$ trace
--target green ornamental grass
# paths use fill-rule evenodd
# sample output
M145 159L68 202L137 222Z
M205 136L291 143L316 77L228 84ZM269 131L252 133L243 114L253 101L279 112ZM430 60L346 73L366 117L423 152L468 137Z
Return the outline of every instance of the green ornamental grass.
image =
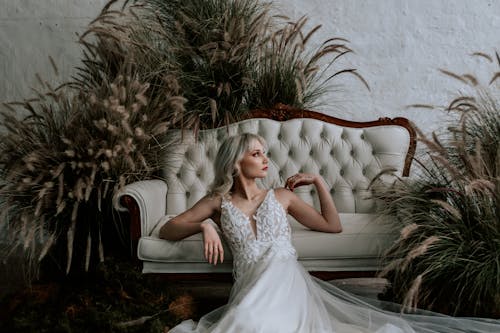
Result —
M399 238L385 255L386 265L380 275L388 278L392 285L385 293L386 298L402 303L408 312L417 307L456 315L471 316L500 317L500 114L500 100L493 90L488 92L479 88L477 96L462 96L451 102L448 111L458 113L457 122L448 126L447 130L439 135L433 133L431 139L419 132L419 139L425 146L425 153L414 161L417 169L411 179L400 179L391 187L375 188L375 196L382 200L382 213L396 216L401 230Z

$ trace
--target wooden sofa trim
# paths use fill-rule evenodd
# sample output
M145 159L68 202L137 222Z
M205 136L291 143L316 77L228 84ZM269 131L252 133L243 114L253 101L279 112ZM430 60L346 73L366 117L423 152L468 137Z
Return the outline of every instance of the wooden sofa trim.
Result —
M282 104L278 104L270 109L258 109L250 111L244 119L259 118L266 118L279 121L283 121L300 118L308 118L315 119L341 126L355 128L372 127L386 125L395 125L403 127L409 132L410 140L409 148L405 159L405 163L402 174L405 177L409 176L410 169L416 149L417 138L415 129L411 124L408 119L401 117L392 118L382 117L375 121L361 122L350 121L338 118L314 111L295 108Z
M406 177L409 175L410 168L416 149L416 131L407 119L402 117L392 118L382 117L375 121L363 122L350 121L338 118L314 111L295 108L282 104L278 104L270 109L258 109L250 111L243 119L260 118L266 118L279 121L283 121L300 118L308 118L315 119L345 127L358 128L386 125L397 125L405 128L409 132L410 138L409 148L405 160L405 164L402 175ZM128 208L130 219L130 233L132 250L134 254L134 259L138 260L136 251L141 234L140 212L138 204L132 197L126 195L121 198L121 204ZM325 280L337 278L352 277L367 277L374 276L375 272L332 272L321 271L317 272L309 272L313 275ZM204 274L188 273L184 274L174 273L173 278L187 279L188 276L195 279L212 279L207 277L212 275L216 279L217 276L223 277L225 274L208 273ZM229 277L225 276L226 280Z
M232 273L147 273L151 276L156 276L166 281L205 281L228 282L233 282L233 277ZM372 278L377 276L377 272L371 271L308 271L311 275L323 280L343 279L350 278Z

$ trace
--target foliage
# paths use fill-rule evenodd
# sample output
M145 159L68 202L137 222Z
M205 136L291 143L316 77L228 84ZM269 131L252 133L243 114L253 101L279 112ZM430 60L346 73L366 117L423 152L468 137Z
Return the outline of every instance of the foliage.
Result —
M183 96L187 99L185 116L182 125L196 129L215 127L230 123L241 118L249 109L267 108L279 103L304 108L317 106L319 97L331 90L330 81L342 73L349 73L366 83L354 69L333 70L335 64L339 58L351 52L346 40L341 38L330 38L312 53L307 48L308 42L321 26L316 26L309 31L305 31L307 18L303 17L296 22L292 22L280 15L272 15L272 3L261 3L256 0L199 0L172 1L149 0L141 2L152 8L165 31L165 38L171 46L169 57L170 64L179 82Z
M150 0L145 2L154 8L167 32L169 42L172 46L173 59L172 66L182 88L182 94L187 100L186 107L187 113L183 122L184 126L195 128L204 127L215 127L235 121L243 114L245 94L251 85L250 77L253 55L263 42L264 33L268 28L269 22L267 5L254 0L208 0L204 1L192 0L157 1Z
M1 222L10 233L11 251L18 246L28 250L34 265L50 253L56 256L56 262L67 274L71 269L74 255L79 256L74 268L78 271L89 269L90 262L102 261L104 245L113 246L120 234L115 231L108 239L103 240L103 232L111 227L113 220L111 215L113 194L124 184L140 179L150 178L162 167L158 157L165 144L163 138L173 119L183 112L184 99L178 95L178 86L174 78L163 73L162 81L154 81L155 86L151 88L151 83L143 81L137 67L132 65L136 59L134 54L111 52L126 49L127 40L123 42L113 37L99 27L91 26L88 36L93 38L98 47L90 47L90 43L83 41L89 51L86 56L86 68L96 70L86 72L88 81L74 82L53 90L47 83L45 92L38 92L38 98L7 104L1 112L4 129L0 144L0 169L1 175L0 194L4 199L0 204L3 215ZM109 64L103 65L103 58L109 59ZM111 53L116 55L115 60L110 60ZM60 262L63 255L65 263Z
M282 103L299 108L314 108L320 105L319 99L325 94L332 91L332 86L330 81L339 75L347 73L355 76L369 89L367 82L353 69L345 69L334 71L335 64L341 57L353 51L347 46L348 40L341 38L332 38L327 40L313 52L307 49L312 36L320 29L321 25L315 26L309 31L305 33L304 28L308 20L305 16L296 22L284 21L279 30L267 32L269 36L260 48L253 65L251 75L252 84L248 92L247 105L248 109L267 108L272 107L278 103Z
M444 312L455 315L500 317L500 142L500 100L494 94L478 88L478 94L474 96L462 96L452 101L447 111L458 113L459 119L440 135L433 133L431 140L419 132L420 139L425 145L428 153L415 161L419 169L415 176L409 180L402 179L390 188L375 189L376 196L384 201L383 213L394 215L403 226L400 237L386 254L386 266L380 275L387 276L393 286L384 295L400 302L409 310L418 307Z

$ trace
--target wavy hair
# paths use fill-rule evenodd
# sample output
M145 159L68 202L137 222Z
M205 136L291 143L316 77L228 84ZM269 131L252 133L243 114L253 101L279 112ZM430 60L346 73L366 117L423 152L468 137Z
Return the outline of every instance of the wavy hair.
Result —
M256 140L258 141L267 149L266 141L259 135L251 133L245 133L227 137L221 145L217 153L214 164L215 174L215 178L212 184L210 194L215 196L219 195L222 197L226 196L234 186L234 178L238 175L238 171L236 167L237 163L242 159L244 153L248 151L251 147L252 142Z

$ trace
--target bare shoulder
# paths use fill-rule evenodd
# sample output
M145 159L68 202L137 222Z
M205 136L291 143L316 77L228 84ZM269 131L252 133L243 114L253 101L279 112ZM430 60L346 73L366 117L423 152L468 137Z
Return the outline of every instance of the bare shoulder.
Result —
M210 209L211 210L215 212L220 212L220 209L222 201L222 197L219 195L214 195L208 194L205 196L196 203L196 205L200 205Z
M275 187L274 192L276 198L287 211L288 207L293 200L296 195L293 192L286 188L276 188Z

